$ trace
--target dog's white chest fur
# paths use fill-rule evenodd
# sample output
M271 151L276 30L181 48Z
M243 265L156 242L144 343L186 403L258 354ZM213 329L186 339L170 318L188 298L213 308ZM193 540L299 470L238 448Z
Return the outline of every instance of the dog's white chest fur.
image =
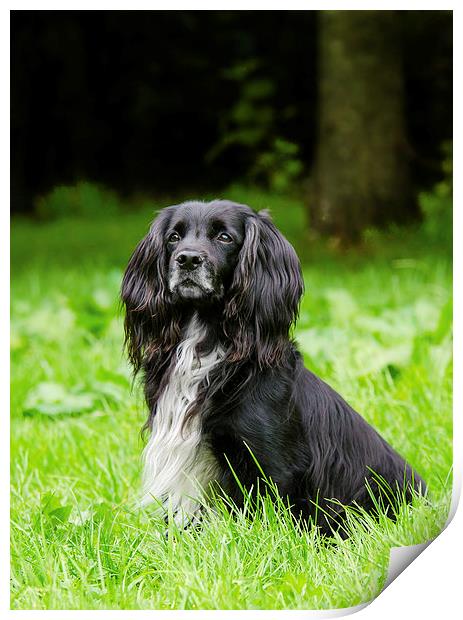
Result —
M199 416L195 415L186 425L182 427L188 408L196 400L200 383L207 378L209 373L223 356L223 351L219 346L204 356L198 357L195 352L197 346L204 338L206 334L205 329L194 316L188 326L184 339L179 345L176 352L177 359L168 384L158 400L151 435L143 454L144 464L142 505L155 501L174 514L177 522L182 523L189 521L198 509L201 493L215 477L217 470L215 458L201 437Z

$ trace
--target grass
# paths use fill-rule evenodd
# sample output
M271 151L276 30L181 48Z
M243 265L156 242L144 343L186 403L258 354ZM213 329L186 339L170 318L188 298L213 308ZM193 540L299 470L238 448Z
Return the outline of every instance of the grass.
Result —
M257 517L242 513L232 518L220 502L206 517L202 529L164 534L164 524L132 508L139 486L141 441L138 433L146 414L139 389L131 390L130 371L121 352L122 329L117 307L117 294L122 272L131 250L147 228L152 213L143 208L136 212L95 219L60 219L46 223L14 218L12 226L12 270L11 605L13 609L314 609L347 607L371 599L381 588L386 574L390 547L418 543L438 535L447 516L451 489L452 439L451 398L451 264L446 250L428 245L418 231L398 231L390 235L370 235L362 248L351 252L329 251L304 235L304 214L300 204L233 187L228 195L256 206L271 206L277 224L293 242L304 260L306 291L295 333L308 366L332 385L414 465L430 485L430 497L401 508L396 524L382 518L378 524L364 515L350 517L348 540L325 541L311 531L299 532L288 518L286 509L261 497Z

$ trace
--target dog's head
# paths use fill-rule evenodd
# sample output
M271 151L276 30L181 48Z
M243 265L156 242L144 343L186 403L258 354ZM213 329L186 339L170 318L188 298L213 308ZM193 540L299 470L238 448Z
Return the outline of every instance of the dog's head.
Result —
M191 201L168 207L161 211L144 239L139 243L130 260L123 279L121 295L126 309L126 336L130 358L138 370L146 351L170 350L178 343L182 316L194 309L204 310L210 307L221 314L219 323L229 347L228 356L231 362L255 356L261 365L269 365L276 362L284 340L287 341L290 325L295 320L303 287L300 264L293 248L274 226L267 214L254 212L248 206L217 199L209 203Z
M222 201L208 204L200 203L185 203L175 208L170 216L164 236L165 241L167 286L172 304L206 305L223 299L230 286L232 277L245 236L244 219L244 209Z

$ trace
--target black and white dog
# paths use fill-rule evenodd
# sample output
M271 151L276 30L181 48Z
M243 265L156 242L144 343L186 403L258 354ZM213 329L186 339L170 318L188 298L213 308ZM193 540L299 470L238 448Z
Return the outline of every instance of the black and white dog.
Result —
M208 203L192 201L164 208L134 252L124 275L121 294L126 313L125 324L127 350L135 372L142 371L149 415L145 428L150 434L144 453L143 504L156 500L171 510L180 524L192 519L198 511L203 493L214 482L240 507L244 498L236 477L245 489L255 489L262 471L291 506L295 517L315 521L325 533L342 523L343 505L357 505L373 511L378 499L382 505L393 504L397 494L409 500L413 490L425 492L424 482L381 436L330 387L303 366L302 358L288 332L297 317L303 286L300 264L293 247L278 231L266 213L256 213L247 206L223 200ZM389 492L382 492L383 483L390 486Z

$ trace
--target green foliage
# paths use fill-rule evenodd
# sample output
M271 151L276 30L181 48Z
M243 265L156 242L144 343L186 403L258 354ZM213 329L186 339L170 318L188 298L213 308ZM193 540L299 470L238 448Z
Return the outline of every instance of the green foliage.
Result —
M113 215L117 213L121 210L121 202L116 193L98 185L87 182L80 182L76 184L68 186L65 185L56 187L46 195L38 197L35 204L35 211L38 216L44 219L53 219L65 216L83 216L92 217L100 215Z
M220 138L207 155L207 160L210 162L214 160L224 151L234 145L243 146L253 151L260 148L271 132L273 126L275 113L269 101L274 91L274 84L269 78L259 77L260 62L256 59L250 58L223 71L224 78L233 82L239 93L235 103L224 116L220 130Z
M270 149L265 151L258 155L251 173L251 178L257 181L262 180L267 187L273 191L281 193L290 192L295 182L301 175L303 169L303 165L299 156L299 147L298 145L280 138L276 138L273 143Z
M226 195L259 208L270 208L275 221L306 259L304 266L306 290L295 335L308 366L331 384L414 465L430 485L430 499L417 498L412 506L401 506L396 523L382 517L378 524L363 512L349 514L349 540L323 541L313 530L299 531L290 520L283 501L274 505L266 494L258 498L256 517L247 511L231 516L220 500L207 512L201 528L178 531L172 524L166 539L164 523L134 508L140 477L140 430L145 418L144 399L137 385L132 392L130 371L122 353L122 319L118 311L118 289L126 261L153 216L152 208L99 221L65 218L39 225L26 220L12 220L12 283L11 604L14 609L299 609L345 607L373 598L384 582L390 546L418 543L438 535L447 516L451 485L452 443L452 335L451 266L446 252L407 231L365 249L365 255L358 252L336 255L309 244L305 236L305 213L302 203L273 193L266 195L251 187L235 186Z
M220 138L207 155L206 160L211 163L223 152L233 146L245 147L250 160L247 175L248 180L277 192L288 192L302 173L303 165L299 155L299 146L277 135L277 115L273 99L276 86L270 77L262 75L260 63L257 59L250 58L235 65L224 71L224 77L234 83L239 93L235 103L224 117L220 131Z
M451 243L453 230L452 226L453 220L452 212L453 200L453 180L452 176L453 172L452 145L451 141L443 144L443 161L442 165L443 179L435 185L431 191L423 192L419 193L419 204L424 218L423 227L426 234L433 240L447 244Z
M24 413L29 414L40 413L44 415L55 415L64 414L81 413L92 409L94 402L93 395L87 392L73 391L67 391L63 385L50 382L41 382L34 389L30 391L25 402Z
M55 526L59 523L63 523L67 522L72 511L72 505L62 505L60 498L51 492L46 492L41 497L41 515L50 523Z

